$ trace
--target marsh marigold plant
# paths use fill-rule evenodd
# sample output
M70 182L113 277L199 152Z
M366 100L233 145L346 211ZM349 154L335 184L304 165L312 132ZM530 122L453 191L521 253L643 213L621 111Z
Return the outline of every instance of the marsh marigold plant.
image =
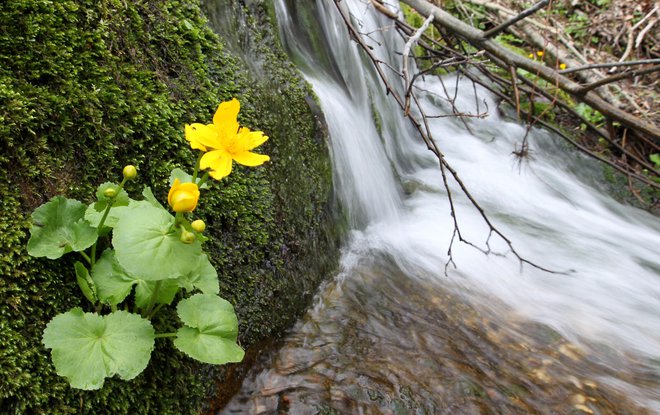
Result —
M220 297L218 275L201 245L208 239L202 233L207 226L201 218L191 221L188 217L197 207L208 177L220 179L230 174L233 161L248 166L258 166L269 160L268 156L250 152L268 139L261 131L252 131L238 124L239 101L235 99L220 104L211 125L195 124L185 125L185 136L193 148L203 151L191 176L179 168L172 171L167 201L174 215L156 199L149 187L142 189L142 200L132 199L124 189L127 182L137 177L137 169L130 164L123 169L121 183L106 182L97 187L96 200L88 205L58 195L34 211L27 249L31 256L57 259L68 253L77 252L82 260L75 262L73 275L87 303L86 307L77 307L56 316L47 325L43 334L43 344L49 349L57 373L67 378L72 387L89 390L102 388L105 378L116 375L125 380L133 379L147 367L157 338L172 338L175 347L190 357L206 363L219 364L242 361L245 353L237 343L238 321L232 305ZM159 333L150 321L163 308L176 302L179 329L174 332ZM210 170L198 180L199 169ZM99 254L98 247L108 247Z

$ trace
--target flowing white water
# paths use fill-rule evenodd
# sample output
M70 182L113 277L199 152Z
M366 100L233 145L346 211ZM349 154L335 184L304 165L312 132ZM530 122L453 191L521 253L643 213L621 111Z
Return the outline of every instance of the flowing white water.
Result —
M511 154L521 144L526 128L498 116L496 101L481 89L475 101L472 83L447 77L444 82L428 76L418 91L427 114L449 114L446 91L452 96L457 85L457 105L461 111L476 113L489 110L486 119L467 119L471 132L457 119L437 118L430 121L434 137L448 160L495 224L512 242L522 256L546 268L569 272L555 275L521 264L513 255L486 255L467 245L455 242L452 255L457 268L449 267L447 277L444 273L454 223L436 158L428 151L386 91L371 66L350 38L331 0L317 0L315 7L320 18L316 44L291 20L296 11L288 9L284 0L276 0L283 40L317 93L329 127L337 193L348 214L353 231L343 254L343 276L365 259L384 254L412 278L431 279L452 291L464 293L495 315L544 323L618 371L617 364L625 366L628 359L642 361L646 371L656 380L660 377L660 220L646 212L623 205L606 195L596 183L601 167L563 147L558 137L537 129L528 138L533 157L520 168ZM400 69L403 44L392 30L380 30L391 24L373 12L367 1L343 0L344 5L380 60ZM483 220L452 181L458 222L464 237L484 248L489 232ZM612 384L646 407L660 412L660 391L644 388L612 375L600 381ZM507 253L507 246L494 235L489 242L495 252ZM394 76L391 81L399 86L401 81Z

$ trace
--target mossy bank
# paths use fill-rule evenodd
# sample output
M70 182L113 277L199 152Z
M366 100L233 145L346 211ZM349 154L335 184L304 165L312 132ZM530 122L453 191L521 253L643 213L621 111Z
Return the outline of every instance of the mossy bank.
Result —
M139 181L129 183L128 191L137 197L143 185L151 186L162 201L167 193L169 171L175 166L191 171L195 156L183 137L183 125L188 122L209 122L218 103L236 97L243 103L239 119L243 125L266 132L271 138L260 150L271 156L271 163L255 169L237 167L227 179L212 184L198 213L207 223L211 240L206 244L220 277L221 295L234 304L239 317L240 343L248 349L278 335L304 310L321 279L334 268L337 248L332 223L331 171L322 128L313 111L310 91L276 44L264 2L223 1L219 6L241 11L241 33L257 47L238 57L235 39L224 39L209 28L198 1L114 0L13 0L0 6L0 267L0 414L47 414L195 414L203 410L219 382L226 378L227 368L200 365L173 349L168 341L158 341L148 369L130 383L110 378L99 392L72 390L64 379L57 376L40 338L44 326L54 315L84 303L73 276L72 255L65 262L34 259L26 254L30 211L58 193L91 202L94 188L103 181L120 179L122 165L135 164L139 170Z

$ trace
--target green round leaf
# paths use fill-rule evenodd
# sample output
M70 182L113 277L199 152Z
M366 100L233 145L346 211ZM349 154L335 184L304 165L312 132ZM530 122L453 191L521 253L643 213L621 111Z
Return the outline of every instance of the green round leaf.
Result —
M206 363L217 364L222 364L230 362L240 362L244 356L244 352L236 342L238 331L238 321L232 305L225 300L215 295L203 294L198 294L179 302L177 308L178 315L185 325L177 331L177 337L174 341L175 347L193 358Z
M138 283L138 280L128 275L116 260L114 251L110 249L106 249L93 268L91 275L97 289L97 294L100 300L107 304L116 305L122 302L130 293L133 286Z
M201 245L198 240L191 244L184 243L179 239L180 231L171 228L175 218L165 210L155 207L150 202L137 202L129 207L127 212L121 216L114 230L113 244L118 262L129 274L135 275L146 281L154 281L181 277L190 273L197 266L198 258L202 253Z
M244 350L233 341L219 336L201 332L200 330L184 326L177 331L177 337L174 341L174 346L189 356L201 362L212 364L221 364L237 362L242 362L244 355Z
M197 265L189 274L182 276L179 280L179 285L189 291L196 289L198 289L205 294L219 294L219 285L217 271L210 262L207 255L203 254L200 258Z
M144 187L142 194L145 200L151 204L155 207L159 208L164 209L164 208L156 198L153 194L153 193L150 187Z
M50 259L56 259L71 251L81 251L91 246L97 240L97 232L84 218L86 206L77 200L67 199L61 196L57 196L36 209L32 214L32 226L30 230L31 236L28 242L28 253L35 257L46 257Z
M151 352L154 347L154 330L149 321L127 311L118 311L106 316L90 313L85 313L79 308L75 308L68 312L58 315L51 320L44 331L43 344L50 349L55 367L58 374L67 378L71 386L78 389L93 390L101 388L105 378L117 374L121 379L129 380L134 378L145 369L149 361Z

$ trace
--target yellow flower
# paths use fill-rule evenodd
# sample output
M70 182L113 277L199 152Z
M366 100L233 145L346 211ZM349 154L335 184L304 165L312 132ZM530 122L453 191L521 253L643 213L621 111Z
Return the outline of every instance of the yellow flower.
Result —
M530 53L528 56L528 58L533 59L534 58L534 54Z
M200 169L210 169L209 173L211 177L219 180L231 173L233 161L246 166L258 166L269 160L269 156L255 153L250 151L262 144L269 138L260 131L252 131L244 127L240 127L237 121L237 116L240 109L240 102L235 98L230 101L221 103L218 108L213 118L213 124L206 125L198 123L189 124L185 126L185 135L192 148L206 152L200 160Z
M559 66L560 69L562 70L566 69L567 65L565 63L561 63Z
M193 183L181 183L179 179L176 178L168 194L168 203L176 213L188 212L192 212L196 207L199 199L200 193L197 185Z
M544 54L544 52L542 51L537 51L536 53L538 57L542 57Z

